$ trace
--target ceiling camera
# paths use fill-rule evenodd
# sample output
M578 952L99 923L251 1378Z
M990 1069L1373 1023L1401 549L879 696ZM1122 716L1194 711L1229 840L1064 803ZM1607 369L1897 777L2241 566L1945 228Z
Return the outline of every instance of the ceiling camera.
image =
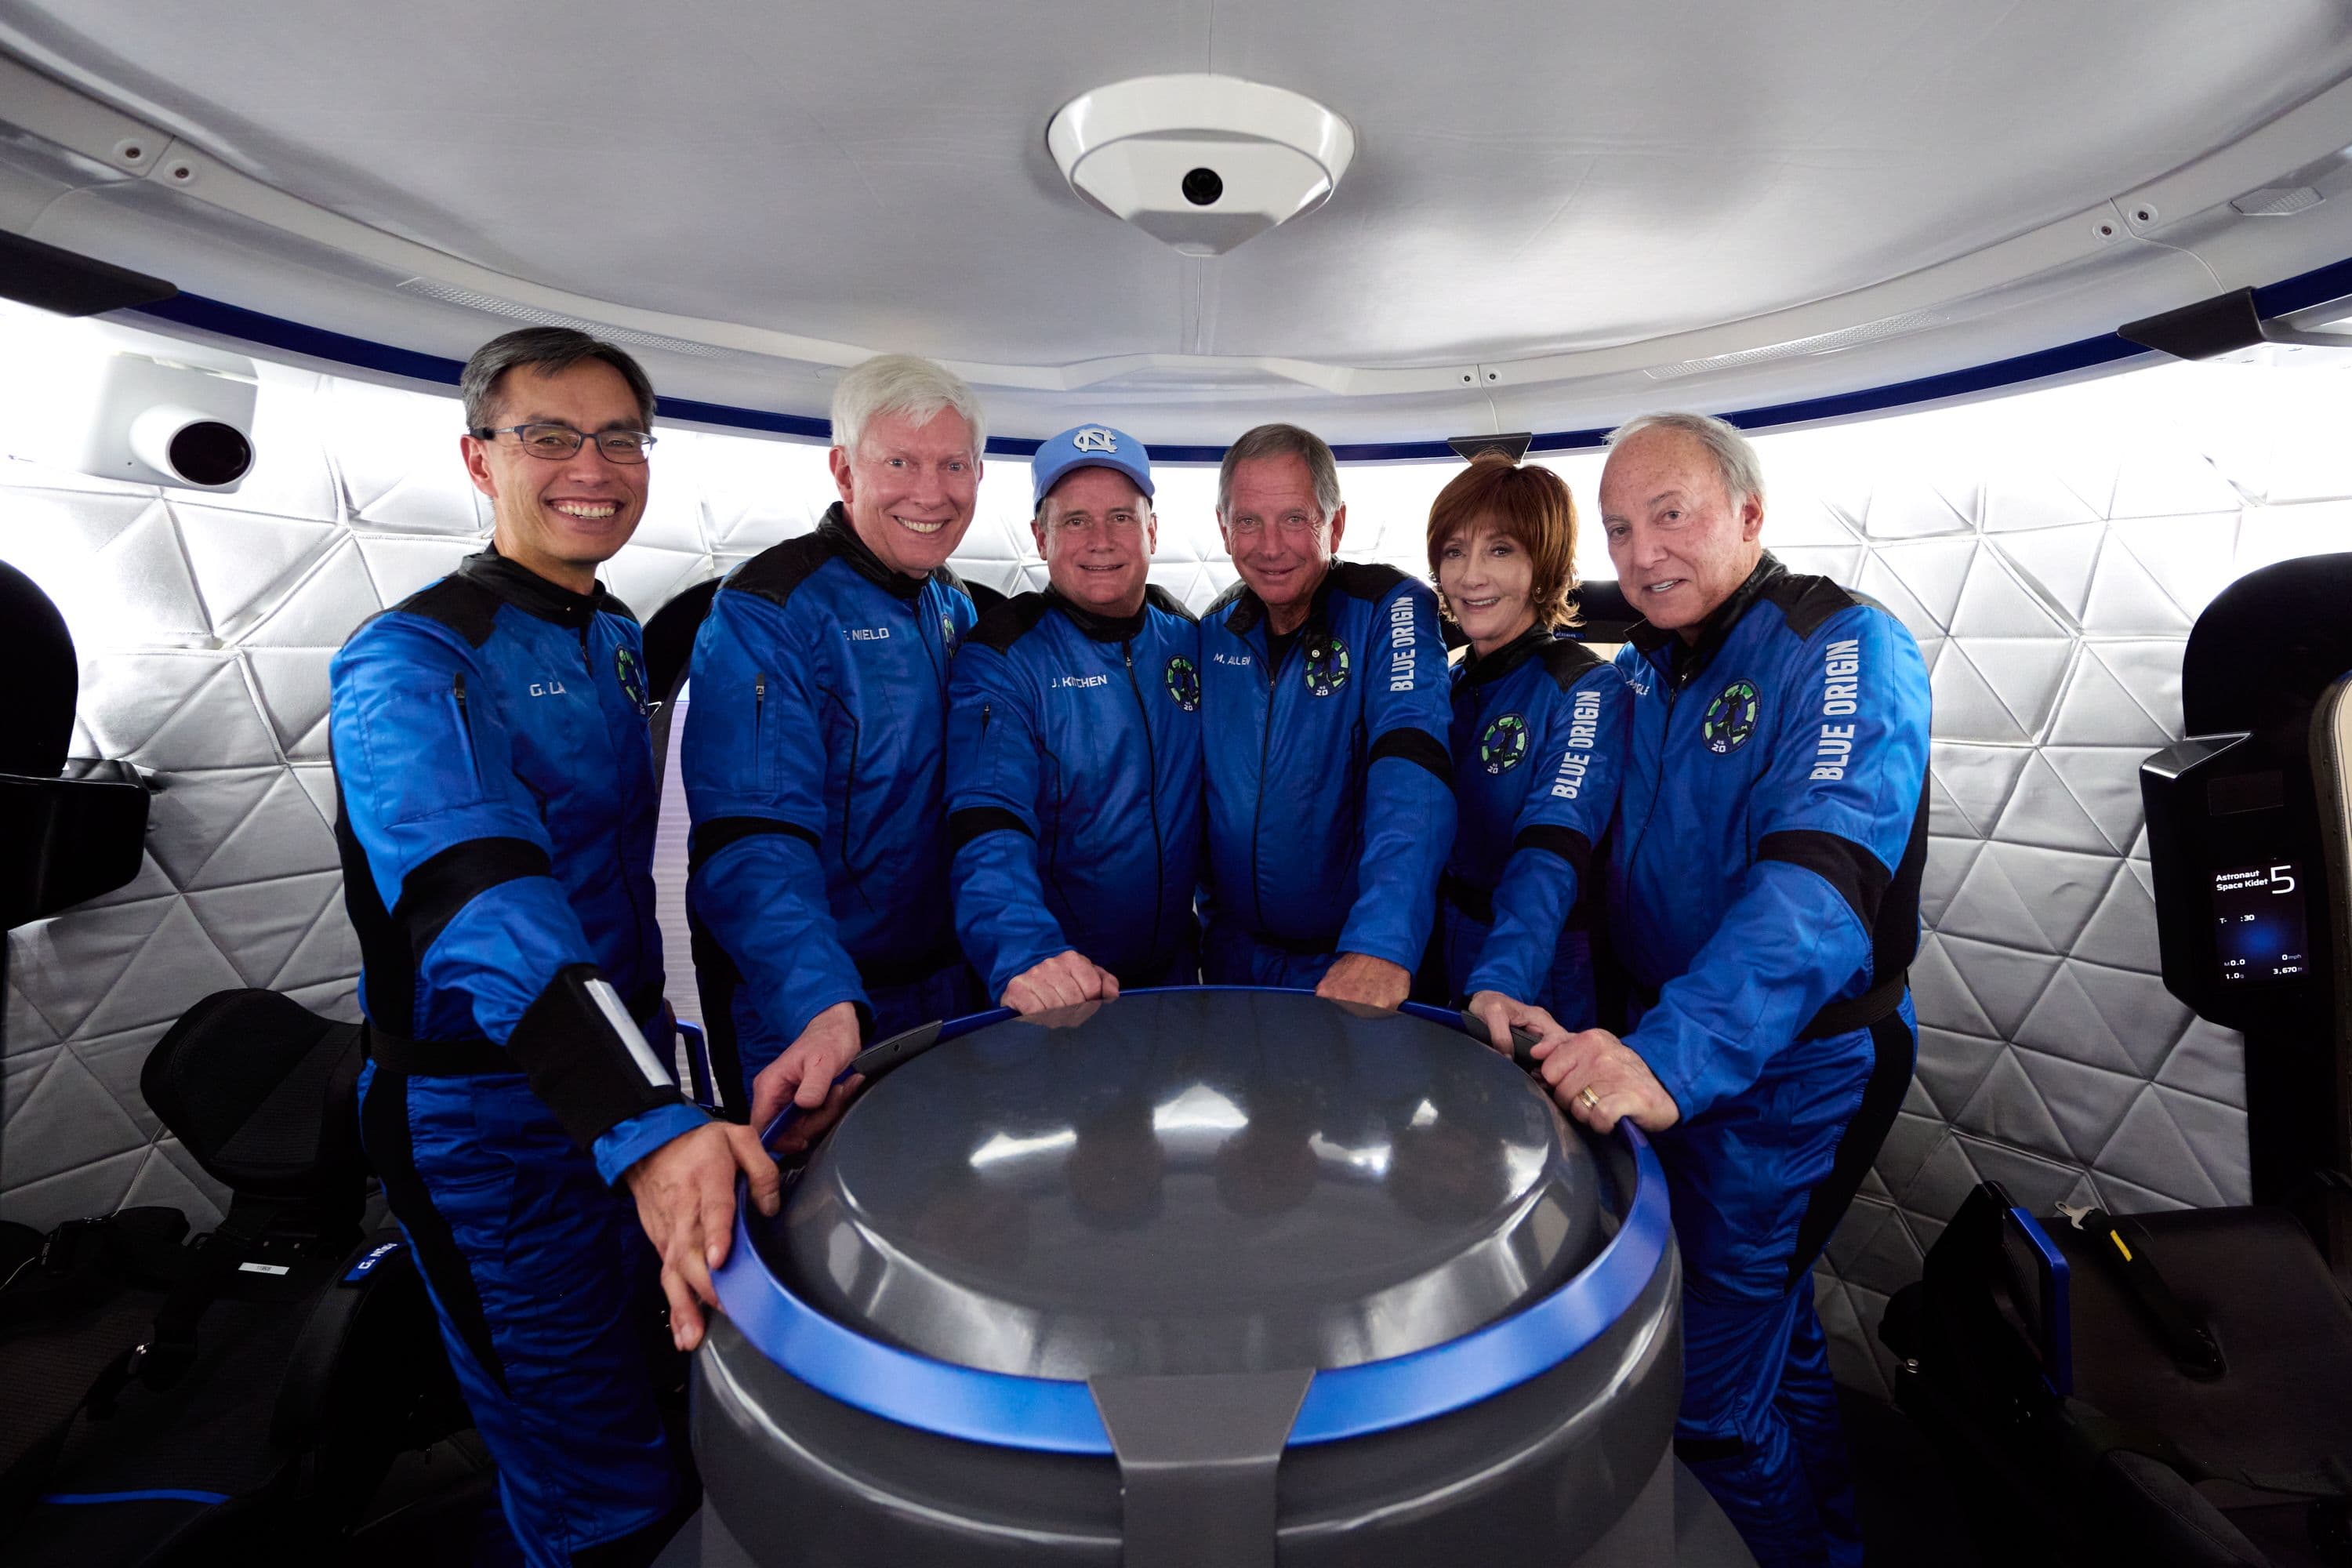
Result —
M1217 256L1328 201L1355 153L1354 132L1338 114L1298 94L1269 85L1214 75L1179 75L1134 79L1095 89L1066 104L1047 126L1047 145L1072 187L1081 197L1189 256Z

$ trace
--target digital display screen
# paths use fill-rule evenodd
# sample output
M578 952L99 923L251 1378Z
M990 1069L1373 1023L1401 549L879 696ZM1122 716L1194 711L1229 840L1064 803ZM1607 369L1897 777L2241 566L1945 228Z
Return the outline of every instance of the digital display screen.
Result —
M2217 953L2221 980L2228 984L2293 979L2305 975L2309 970L2305 912L2300 868L2291 861L2220 870L2214 874L2213 897Z

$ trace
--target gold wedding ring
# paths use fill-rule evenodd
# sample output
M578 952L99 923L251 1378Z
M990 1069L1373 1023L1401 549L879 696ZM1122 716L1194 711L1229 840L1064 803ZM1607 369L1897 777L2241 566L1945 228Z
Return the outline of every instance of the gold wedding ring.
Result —
M1601 1106L1601 1100L1593 1088L1588 1085L1578 1095L1578 1100L1589 1110L1597 1112Z

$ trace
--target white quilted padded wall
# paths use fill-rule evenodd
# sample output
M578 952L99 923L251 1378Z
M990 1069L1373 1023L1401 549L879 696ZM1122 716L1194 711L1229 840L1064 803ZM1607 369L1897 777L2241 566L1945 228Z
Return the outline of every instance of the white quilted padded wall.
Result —
M1769 542L1790 564L1858 584L1902 615L1926 647L1937 695L1934 813L1923 949L1914 974L1923 1030L1919 1075L1905 1112L1821 1276L1844 1378L1880 1385L1866 1331L1970 1184L1991 1174L2035 1206L2089 1193L2116 1209L2243 1201L2246 1162L2237 1037L2195 1022L2160 988L2135 777L2139 758L2179 732L2179 647L2198 609L2231 577L2276 559L2352 545L2352 375L2329 368L2178 364L1982 404L1766 437ZM358 620L428 582L480 542L487 520L457 465L454 399L265 365L252 479L226 499L110 484L18 459L0 460L0 553L43 583L70 620L83 658L80 751L131 759L158 784L146 868L131 887L10 936L0 1121L0 1215L38 1225L139 1201L212 1209L210 1188L142 1105L135 1084L144 1052L184 1005L223 986L273 985L325 1012L351 1015L357 953L341 910L323 724L326 658ZM646 617L673 592L813 523L831 494L819 447L670 429L662 436L648 519L607 580ZM1351 468L1349 554L1420 569L1422 519L1451 465ZM1232 581L1213 530L1213 470L1163 472L1160 581L1198 608ZM1012 590L1042 580L1027 542L1025 466L997 460L960 563L972 578ZM0 360L100 350L53 322L0 313ZM1589 507L1600 458L1587 453L1559 464ZM1582 555L1588 574L1610 574L1595 530Z

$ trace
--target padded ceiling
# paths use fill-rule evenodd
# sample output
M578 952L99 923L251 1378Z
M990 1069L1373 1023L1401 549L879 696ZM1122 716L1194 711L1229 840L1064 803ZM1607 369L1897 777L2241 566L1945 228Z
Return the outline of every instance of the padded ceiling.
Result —
M530 286L700 324L677 335L726 342L730 325L820 341L789 361L846 363L866 350L908 349L971 365L982 383L1051 394L1075 384L1142 407L1278 388L1293 398L1443 387L1444 382L1345 384L1349 373L1508 363L1675 337L1851 297L1853 308L1745 333L1762 344L1878 321L1864 337L1915 337L1969 315L1960 300L2029 275L2101 262L2086 220L2052 245L1882 299L1869 293L2107 204L2252 134L2352 72L2352 13L2332 1L2084 0L2061 6L1949 0L1762 6L1738 0L1570 6L1532 0L1309 0L1286 5L1140 0L940 6L924 0L655 6L600 0L529 10L449 0L320 11L285 0L173 11L0 0L0 48L274 190L510 282L477 291L528 302ZM1189 259L1079 202L1044 149L1048 116L1086 89L1135 75L1204 68L1309 93L1352 121L1362 150L1330 205L1217 259ZM2133 313L2352 255L2328 239L2351 200L2313 217L2235 220L2258 255L2183 258L2200 233L2123 247L2151 278L2096 291L2017 343L1989 332L1897 365L1888 378L2108 331ZM415 260L387 254L331 326L457 355L496 320L391 291ZM242 256L205 260L183 245L176 280L239 305L286 313L270 269L292 259L245 239ZM758 384L704 357L664 384L732 401ZM760 405L821 410L823 386L775 380ZM1559 427L1558 396L1476 423ZM1884 374L1864 360L1813 359L1822 386ZM1555 366L1485 381L1547 385L1608 368ZM1179 359L1101 375L1069 368L1137 354ZM2253 167L2200 209L2290 170ZM2189 211L2131 226L2126 241L2151 240ZM1669 346L1636 363L1675 363L1703 344ZM2349 127L2295 145L2334 153ZM76 230L70 204L41 230Z

